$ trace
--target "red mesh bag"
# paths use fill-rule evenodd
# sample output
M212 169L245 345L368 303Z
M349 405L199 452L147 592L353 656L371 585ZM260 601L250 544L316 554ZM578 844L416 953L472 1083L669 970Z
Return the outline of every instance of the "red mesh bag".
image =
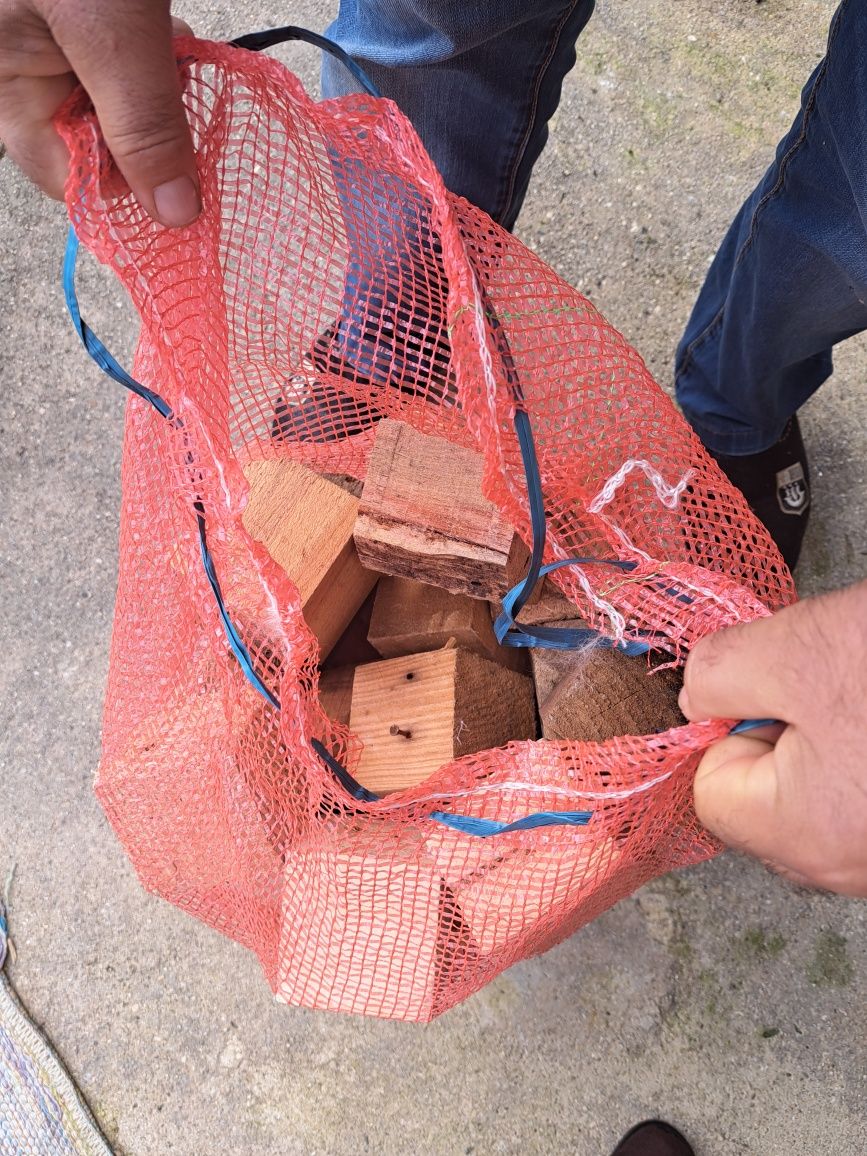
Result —
M353 797L339 771L353 771L360 743L319 706L317 645L304 620L296 587L241 525L248 489L242 467L255 459L293 458L319 471L363 477L377 417L385 414L484 454L486 492L529 544L532 534L527 481L515 425L516 409L530 416L547 514L546 563L582 555L626 564L565 566L552 577L589 623L609 638L649 641L664 662L682 662L692 643L711 630L772 612L794 598L791 579L771 541L629 346L590 303L486 215L448 192L409 123L392 103L363 94L315 104L283 65L239 48L188 39L177 41L178 62L197 150L204 209L194 226L169 232L151 221L117 178L86 96L74 95L58 120L72 157L67 203L80 240L124 283L142 320L134 377L165 400L170 420L138 397L127 406L118 587L97 795L145 886L255 951L276 994L293 1005L426 1021L466 997L511 964L549 948L651 878L716 851L691 809L691 786L698 756L732 724L720 721L601 743L523 742L455 760L417 787L374 802ZM432 815L457 815L509 825L539 812L589 812L586 826L518 827L486 838L453 829ZM233 651L215 594L215 581L252 668L276 706L254 688ZM212 570L202 565L203 526Z

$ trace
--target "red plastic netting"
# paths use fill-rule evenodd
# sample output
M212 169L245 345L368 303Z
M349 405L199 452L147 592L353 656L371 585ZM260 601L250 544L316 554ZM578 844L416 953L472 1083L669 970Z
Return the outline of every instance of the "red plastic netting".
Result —
M73 155L68 203L81 240L122 279L143 320L135 376L167 400L179 421L172 425L137 398L129 403L125 436L119 582L97 792L145 886L256 951L277 995L293 1004L411 1020L430 1020L513 963L548 948L656 875L714 853L691 808L691 782L699 752L728 729L723 721L597 744L528 741L459 759L414 789L368 804L353 801L310 746L316 738L352 771L359 744L318 705L316 642L303 621L297 590L240 523L248 491L242 467L255 458L294 458L322 471L363 477L377 415L386 414L484 453L487 492L529 543L527 487L513 425L514 405L492 323L505 334L534 431L548 516L546 562L581 554L636 562L628 576L603 566L559 571L555 581L594 627L629 638L650 636L682 660L693 641L720 626L766 614L793 599L792 581L769 538L652 379L639 356L586 299L484 214L448 193L412 128L392 103L361 96L316 104L281 64L226 45L177 41L187 106L198 152L205 211L191 228L167 232L148 219L116 177L87 99L79 94L64 110L60 127ZM195 502L200 501L225 602L264 681L280 699L279 713L253 690L231 652L199 554ZM543 810L592 810L591 823L477 838L447 829L427 817L432 808L509 822Z

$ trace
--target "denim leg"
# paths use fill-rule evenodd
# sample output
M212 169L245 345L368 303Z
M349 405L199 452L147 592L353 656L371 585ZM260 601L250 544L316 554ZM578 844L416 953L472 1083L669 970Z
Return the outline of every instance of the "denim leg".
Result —
M436 350L442 342L443 319L441 305L445 292L445 277L441 275L441 292L437 300L435 268L442 269L434 249L428 254L420 249L420 239L430 233L427 209L417 192L392 173L376 171L358 158L334 153L331 157L332 172L343 212L348 254L341 313L330 339L330 359L342 358L354 375L380 385L421 375L425 379L443 366L436 363L446 358Z
M412 122L450 190L466 197L511 229L525 196L532 168L547 140L547 124L559 101L563 77L575 61L575 40L592 13L595 0L484 0L479 4L450 0L341 0L339 16L326 32L363 66L383 94L393 99ZM428 233L424 205L392 175L371 170L361 160L343 158L332 156L333 175L343 211L349 254L340 319L328 335L328 350L320 364L343 362L341 373L414 392L416 379L445 399L451 387L442 380L447 373L448 343L431 255L419 252L419 238ZM323 95L328 99L357 89L356 81L340 63L325 55L322 68Z
M547 124L559 101L563 78L575 62L575 41L594 10L593 0L341 0L339 16L326 32L363 66L386 97L393 99L415 127L449 189L482 208L506 228L512 228L525 196L533 167L547 141ZM355 82L339 63L325 56L322 73L323 94L329 98L355 89Z
M779 440L789 419L832 372L832 346L867 327L867 3L843 0L832 21L826 55L803 90L801 108L791 129L778 148L774 162L736 217L711 266L676 355L677 399L705 445L719 454L742 455L763 451Z

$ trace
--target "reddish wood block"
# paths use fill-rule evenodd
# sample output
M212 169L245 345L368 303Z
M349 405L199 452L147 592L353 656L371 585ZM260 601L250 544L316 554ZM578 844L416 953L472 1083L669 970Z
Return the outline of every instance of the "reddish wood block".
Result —
M352 620L376 582L378 576L362 566L354 546L353 533L359 500L340 486L291 461L260 460L244 466L251 491L242 522L250 535L261 542L298 588L306 622L319 641L321 658L325 658Z
M483 461L481 455L441 439L421 434L402 422L387 420L380 422L371 454L355 531L356 544L362 563L380 572L421 581L476 598L499 598L521 577L530 554L494 504L482 495Z
M369 641L382 657L390 658L440 649L453 640L457 647L473 651L498 663L520 671L528 670L529 662L526 652L499 645L495 636L488 607L484 602L464 595L454 594L437 587L403 578L385 577L378 583L369 632Z

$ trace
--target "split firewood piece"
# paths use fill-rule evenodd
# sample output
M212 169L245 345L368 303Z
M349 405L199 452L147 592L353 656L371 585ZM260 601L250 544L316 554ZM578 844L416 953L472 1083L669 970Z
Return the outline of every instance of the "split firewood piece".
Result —
M441 439L422 434L403 423L387 419L379 423L368 466L355 533L357 549L364 564L383 573L411 578L476 598L492 599L501 596L523 576L530 553L495 505L482 495L483 461L481 454Z
M379 794L406 789L421 783L442 766L462 756L515 741L536 738L536 720L531 679L466 650L453 648L391 659L357 668L355 673L349 727L365 745L355 774L360 784Z
M554 651L534 649L532 653L533 672L544 738L580 741L603 741L617 736L654 734L683 724L685 720L678 707L677 698L682 682L681 671L674 669L652 673L644 656L629 656L621 651L595 647L582 651ZM573 620L549 624L558 627L581 628L585 623Z
M417 849L408 848L406 861L400 856L407 831L385 829L378 835L369 822L365 830L344 832L334 841L320 839L309 848L295 844L287 851L281 903L275 986L279 999L313 1008L415 1021L432 1019L438 971L443 885L434 865L421 864Z
M252 490L242 520L249 534L263 544L275 560L299 589L305 620L319 642L321 658L325 658L356 614L377 580L377 575L360 564L352 536L360 500L345 490L298 463L290 461L261 460L245 465L245 474Z
M487 605L482 601L463 595L450 593L438 587L404 578L383 577L377 587L368 637L371 644L382 657L391 658L440 649L452 639L459 648L470 650L501 664L523 672L530 668L526 651L500 645L496 639Z
M151 880L161 891L181 888L188 896L250 894L250 876L267 879L279 865L279 850L272 826L275 795L289 793L295 786L285 771L285 752L276 751L275 732L267 729L269 721L280 716L252 690L245 691L227 718L227 701L218 686L215 670L213 687L200 686L144 717L125 737L116 754L131 773L147 775L154 789L140 796L142 818L172 850L171 855L154 858ZM202 784L220 782L225 790L219 807L202 808ZM226 854L230 831L244 830L244 855Z

